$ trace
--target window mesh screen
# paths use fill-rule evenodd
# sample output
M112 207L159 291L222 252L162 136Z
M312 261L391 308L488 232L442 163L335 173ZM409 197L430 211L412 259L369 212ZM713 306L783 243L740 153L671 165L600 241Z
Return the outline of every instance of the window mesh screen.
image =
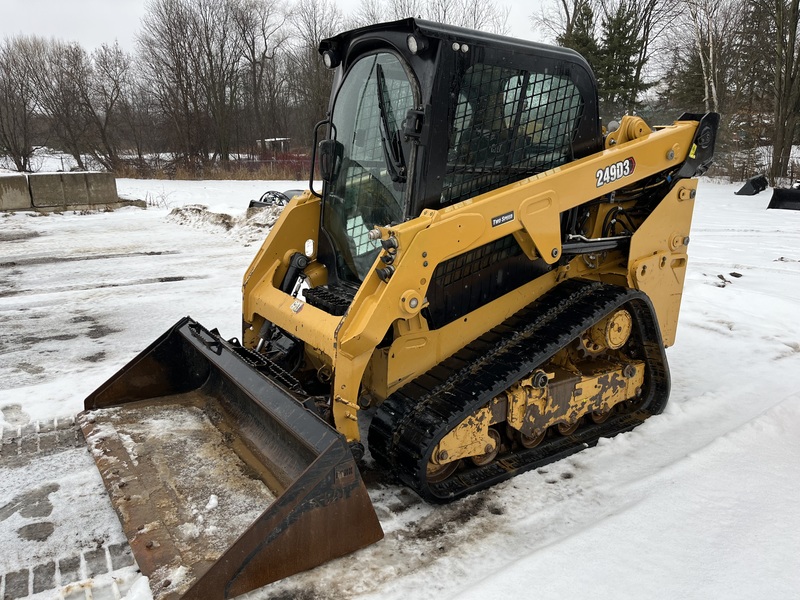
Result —
M449 146L448 161L441 202L449 205L563 164L571 158L571 144L581 116L583 104L579 91L569 77L527 72L487 65L476 64L466 72L461 82Z

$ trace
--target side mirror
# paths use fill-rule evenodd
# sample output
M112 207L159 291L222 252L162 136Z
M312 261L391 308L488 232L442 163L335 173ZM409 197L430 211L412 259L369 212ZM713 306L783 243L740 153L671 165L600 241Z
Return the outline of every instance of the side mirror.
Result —
M319 143L319 151L320 157L319 161L320 167L320 173L323 180L328 184L335 182L338 176L341 167L343 152L343 145L336 140L328 139Z

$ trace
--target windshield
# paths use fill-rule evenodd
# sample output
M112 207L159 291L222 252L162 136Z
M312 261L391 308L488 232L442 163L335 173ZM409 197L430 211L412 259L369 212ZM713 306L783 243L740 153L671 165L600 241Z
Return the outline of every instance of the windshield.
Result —
M368 231L377 225L387 225L403 220L407 176L406 165L410 164L411 145L402 140L403 121L408 110L414 108L414 93L406 71L396 56L388 53L377 53L359 59L349 71L339 90L332 113L333 136L336 141L336 166L332 180L327 184L324 202L323 223L335 246L339 278L357 283L363 280L374 262L380 248L379 243L368 239Z

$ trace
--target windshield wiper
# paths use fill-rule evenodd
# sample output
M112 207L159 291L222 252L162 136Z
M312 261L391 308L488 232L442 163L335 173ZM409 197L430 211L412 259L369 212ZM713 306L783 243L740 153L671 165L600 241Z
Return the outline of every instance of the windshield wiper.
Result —
M378 105L380 114L380 132L384 157L391 180L396 183L406 183L406 166L399 132L391 126L395 124L392 108L388 95L384 73L381 65L377 64L376 68Z

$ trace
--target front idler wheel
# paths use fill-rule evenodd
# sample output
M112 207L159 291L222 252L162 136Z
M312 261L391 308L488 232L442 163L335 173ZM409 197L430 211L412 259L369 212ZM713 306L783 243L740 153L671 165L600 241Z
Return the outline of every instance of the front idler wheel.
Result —
M426 473L426 478L429 483L434 484L444 481L454 474L460 463L460 459L442 464L437 464L432 462L428 462Z

